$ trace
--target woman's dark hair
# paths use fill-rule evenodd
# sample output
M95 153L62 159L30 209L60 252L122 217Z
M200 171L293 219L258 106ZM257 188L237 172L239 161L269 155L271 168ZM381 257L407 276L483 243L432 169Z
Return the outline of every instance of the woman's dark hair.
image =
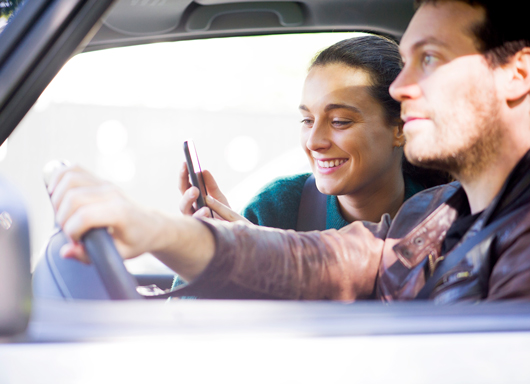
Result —
M343 64L353 68L364 70L370 75L371 83L368 91L374 99L384 108L385 118L389 124L400 123L400 103L393 99L389 93L390 85L401 71L403 64L397 43L386 37L374 35L363 35L338 42L320 52L313 60L309 68L331 64ZM448 174L438 171L424 169L413 165L403 156L402 167L403 173L426 188L446 183L450 180Z

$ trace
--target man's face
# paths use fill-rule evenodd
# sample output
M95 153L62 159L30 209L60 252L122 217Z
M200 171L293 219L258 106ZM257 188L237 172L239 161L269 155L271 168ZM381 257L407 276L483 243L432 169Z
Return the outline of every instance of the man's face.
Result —
M400 44L400 48L404 61L404 69L390 87L391 96L402 103L402 116L406 140L405 153L409 161L417 165L445 170L457 177L474 176L494 155L502 135L498 122L500 103L496 92L495 72L477 50L472 30L473 26L480 24L484 17L484 10L456 1L442 1L434 5L423 5L415 14Z

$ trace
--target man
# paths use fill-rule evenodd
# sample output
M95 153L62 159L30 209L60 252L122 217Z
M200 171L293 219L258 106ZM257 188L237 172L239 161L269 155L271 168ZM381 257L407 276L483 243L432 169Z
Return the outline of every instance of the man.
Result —
M203 297L310 299L337 299L350 300L376 297L386 301L428 298L443 302L530 298L530 152L530 35L519 23L506 19L504 9L494 1L423 0L400 43L405 68L390 88L391 95L402 103L407 158L415 164L450 172L459 182L420 193L407 201L391 223L387 214L379 224L356 222L338 231L299 233L185 218L172 218L136 205L113 186L100 181L77 167L58 172L49 186L58 221L73 241L61 249L64 256L87 260L79 240L89 228L110 226L119 251L125 259L149 251L191 283L181 293Z

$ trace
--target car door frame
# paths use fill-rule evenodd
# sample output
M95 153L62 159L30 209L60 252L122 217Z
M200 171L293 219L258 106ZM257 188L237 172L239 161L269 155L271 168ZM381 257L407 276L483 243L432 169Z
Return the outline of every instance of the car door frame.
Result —
M115 0L31 0L23 3L12 20L0 34L0 145L6 140L57 73L72 55L82 48L99 29L102 17Z

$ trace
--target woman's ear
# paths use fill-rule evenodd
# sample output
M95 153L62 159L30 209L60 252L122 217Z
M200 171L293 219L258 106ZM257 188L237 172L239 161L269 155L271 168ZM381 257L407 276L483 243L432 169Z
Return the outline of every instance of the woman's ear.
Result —
M509 75L506 91L506 99L510 102L518 101L530 93L530 47L525 47L513 56L505 67Z
M393 146L396 147L403 147L405 143L405 137L403 131L403 122L400 121L398 124L393 127L394 139Z

